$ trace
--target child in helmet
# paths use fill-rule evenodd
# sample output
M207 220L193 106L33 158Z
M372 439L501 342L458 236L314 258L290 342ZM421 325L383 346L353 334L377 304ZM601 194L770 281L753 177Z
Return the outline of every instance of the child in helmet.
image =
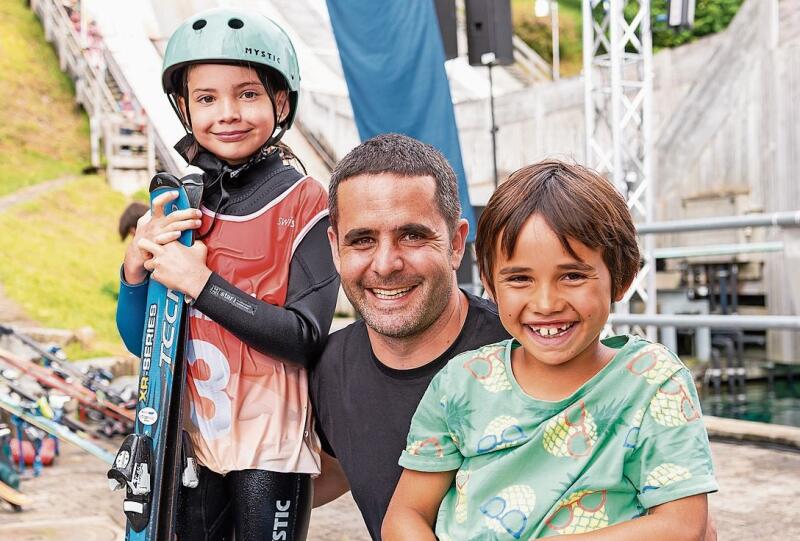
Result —
M171 36L165 55L162 84L188 133L175 148L192 164L203 170L201 208L164 214L164 206L177 195L173 192L154 199L152 213L142 218L124 260L117 316L118 328L129 351L140 353L148 279L153 279L194 299L189 313L187 359L187 401L191 410L186 426L201 466L199 487L181 490L177 529L181 540L229 538L233 529L237 539L305 539L311 505L311 477L319 473L319 443L313 430L306 371L323 348L335 306L338 282L326 235L328 224L327 195L321 184L283 161L292 157L278 141L292 125L298 102L299 72L294 48L283 30L263 15L227 9L214 9L191 17ZM194 229L196 240L191 248L174 242L185 229Z

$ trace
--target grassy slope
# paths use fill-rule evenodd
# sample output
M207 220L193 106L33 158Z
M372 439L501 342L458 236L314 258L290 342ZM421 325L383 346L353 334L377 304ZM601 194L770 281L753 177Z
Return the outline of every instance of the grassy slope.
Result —
M27 314L44 326L71 329L89 325L97 332L97 339L92 351L73 350L69 352L76 357L121 353L122 347L115 327L114 318L118 285L118 268L125 248L116 231L118 217L127 202L123 195L110 189L102 177L88 176L76 180L33 201L14 206L0 215L0 279L9 297L23 307Z
M0 197L21 187L68 174L78 174L89 162L88 119L74 104L74 92L69 78L60 71L57 57L51 46L45 42L42 27L24 0L1 0L0 5L0 87L4 100L0 121Z
M123 349L114 325L118 270L124 248L116 232L118 218L127 201L123 195L112 191L101 177L81 177L61 188L0 213L0 280L8 297L20 305L30 318L46 326L68 329L91 326L98 335L91 352L72 345L68 352L74 357L121 353ZM60 72L57 57L50 44L46 43L40 23L23 0L0 0L0 86L5 102L0 109L0 197L22 187L65 175L76 174L89 162L88 119L75 105L73 87L68 77Z

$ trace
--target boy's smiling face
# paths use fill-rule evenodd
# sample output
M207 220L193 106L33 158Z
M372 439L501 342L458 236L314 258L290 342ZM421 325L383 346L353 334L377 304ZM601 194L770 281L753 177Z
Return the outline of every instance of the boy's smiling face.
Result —
M522 226L512 255L508 258L500 248L500 242L496 240L496 260L493 271L494 294L502 324L524 348L526 361L553 367L564 365L576 366L596 360L603 348L598 339L610 313L612 284L608 269L599 250L592 249L574 239L568 240L579 260L565 250L558 237L540 214L534 214Z

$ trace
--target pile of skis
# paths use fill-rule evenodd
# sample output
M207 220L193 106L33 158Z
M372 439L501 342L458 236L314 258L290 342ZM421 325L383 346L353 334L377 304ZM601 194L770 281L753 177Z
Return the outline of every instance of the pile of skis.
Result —
M110 437L131 432L134 414L132 409L135 403L132 390L118 391L110 386L111 375L104 369L90 368L82 372L67 361L25 335L9 327L0 325L0 335L11 335L39 354L38 361L23 358L4 349L0 350L0 405L10 402L27 409L35 409L34 404L43 400L48 401L52 397L59 401L64 397L77 402L79 414L82 420L88 420L99 426L91 432ZM66 416L58 420L70 428L70 418ZM25 388L29 389L27 393L20 390Z
M26 465L32 466L36 477L40 474L42 466L51 464L58 454L60 440L72 444L109 464L113 461L113 454L93 441L96 435L110 436L131 431L133 418L132 401L122 393L116 391L109 385L110 375L99 369L79 370L55 352L14 329L0 324L0 335L12 337L36 352L36 359L27 359L0 348L0 418L5 418L10 424L0 424L0 500L8 503L16 510L20 510L31 502L19 491L19 474L25 470ZM68 405L78 404L73 412L68 412ZM12 427L16 437L11 439ZM82 413L81 418L72 415Z

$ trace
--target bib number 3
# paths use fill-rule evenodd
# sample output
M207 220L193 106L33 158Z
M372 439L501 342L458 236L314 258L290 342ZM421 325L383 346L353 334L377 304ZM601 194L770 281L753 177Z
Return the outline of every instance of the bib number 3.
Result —
M230 431L231 423L231 401L225 391L230 378L230 368L227 360L221 351L211 343L200 340L190 340L187 349L187 359L190 366L194 367L197 362L205 363L209 375L208 379L194 379L193 382L200 397L213 403L213 410L209 418L204 415L209 409L204 407L202 411L192 402L191 412L192 422L199 428L205 440L213 440L226 434Z

